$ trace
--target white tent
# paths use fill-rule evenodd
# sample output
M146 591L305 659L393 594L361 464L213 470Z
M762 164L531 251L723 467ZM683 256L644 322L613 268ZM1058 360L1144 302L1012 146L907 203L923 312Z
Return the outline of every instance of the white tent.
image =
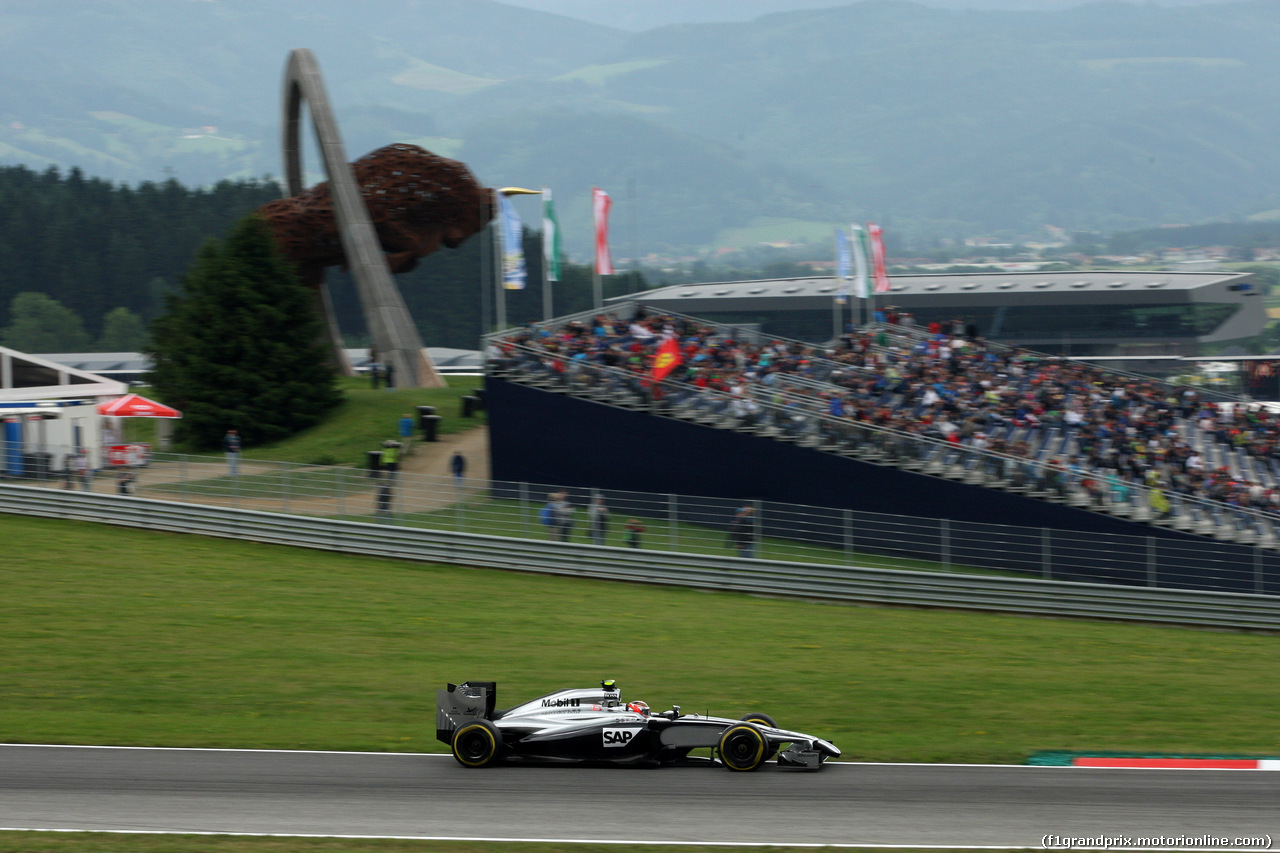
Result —
M102 399L118 397L129 392L129 384L0 346L0 472L17 476L32 476L30 469L50 470L61 464L60 460L73 449L87 449L94 468L102 465L101 418L95 407Z

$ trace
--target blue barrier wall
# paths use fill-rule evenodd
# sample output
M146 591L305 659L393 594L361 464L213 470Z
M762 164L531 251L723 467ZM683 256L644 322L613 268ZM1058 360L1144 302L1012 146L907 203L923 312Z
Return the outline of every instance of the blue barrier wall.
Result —
M804 448L785 442L620 408L488 377L486 386L492 477L496 480L611 490L709 496L733 501L749 499L952 520L958 535L965 525L995 524L1047 529L1061 542L1080 541L1099 534L1152 538L1155 544L1139 542L1109 550L1091 574L1082 575L1078 553L1073 564L1051 565L1054 578L1145 584L1153 557L1162 568L1160 576L1177 574L1184 579L1175 583L1159 578L1160 585L1255 592L1261 574L1265 593L1280 594L1280 555L1211 540L1167 528L1133 523L1100 513ZM1044 568L1038 548L1021 556L996 547L1004 556L954 553L953 562L1039 574ZM937 560L937 544L921 540L918 555ZM763 534L785 536L786 531L765 528Z

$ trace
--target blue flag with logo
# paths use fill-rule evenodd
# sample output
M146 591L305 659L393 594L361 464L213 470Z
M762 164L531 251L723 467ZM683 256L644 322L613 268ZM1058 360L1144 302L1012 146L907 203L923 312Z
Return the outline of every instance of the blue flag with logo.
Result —
M509 290L523 290L526 285L527 275L522 243L523 237L522 223L511 201L502 193L497 193L499 204L501 253L502 257L502 274L503 288Z

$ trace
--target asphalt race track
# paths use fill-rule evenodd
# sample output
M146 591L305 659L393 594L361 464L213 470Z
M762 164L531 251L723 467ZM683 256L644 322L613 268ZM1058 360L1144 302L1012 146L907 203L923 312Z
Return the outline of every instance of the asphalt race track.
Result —
M817 774L768 767L754 773L736 774L712 765L658 769L508 766L476 771L462 768L448 756L432 755L0 745L0 828L487 839L651 841L1040 847L1044 836L1273 836L1280 831L1280 773L1262 771L1128 770L1002 766L830 764Z

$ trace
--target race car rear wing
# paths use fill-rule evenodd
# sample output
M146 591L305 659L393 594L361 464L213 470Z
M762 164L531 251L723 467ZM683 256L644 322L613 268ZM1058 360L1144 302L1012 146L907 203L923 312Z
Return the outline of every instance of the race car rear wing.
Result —
M492 719L496 705L496 682L483 681L473 682L468 681L460 685L449 683L446 689L437 690L437 739L448 744L452 743L453 734L459 726L468 720L477 718Z

